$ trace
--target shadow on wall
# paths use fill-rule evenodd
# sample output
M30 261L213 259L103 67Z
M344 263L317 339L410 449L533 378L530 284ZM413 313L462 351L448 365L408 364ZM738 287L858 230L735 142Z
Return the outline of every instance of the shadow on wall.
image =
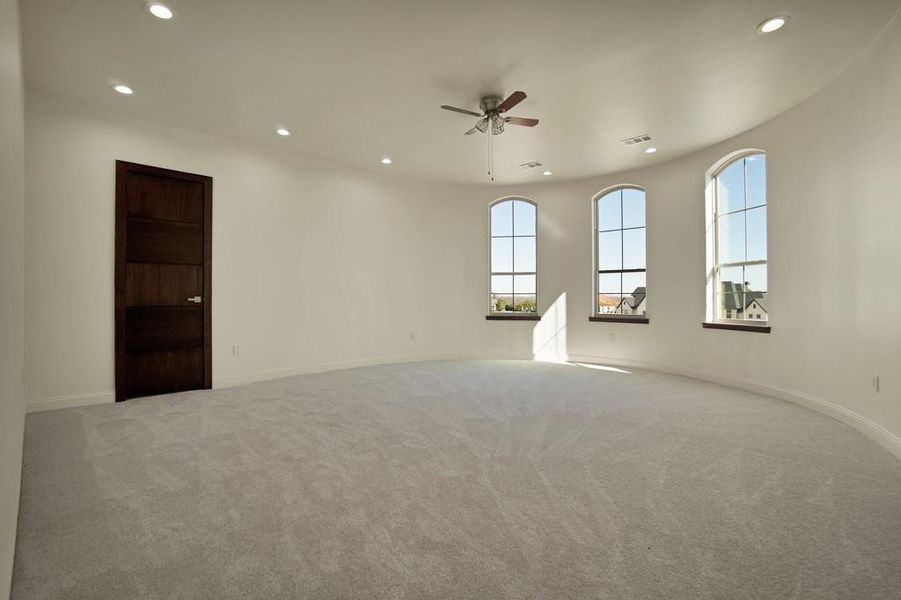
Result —
M533 329L533 356L535 361L554 362L568 362L567 337L566 293L564 291L545 312L541 319Z

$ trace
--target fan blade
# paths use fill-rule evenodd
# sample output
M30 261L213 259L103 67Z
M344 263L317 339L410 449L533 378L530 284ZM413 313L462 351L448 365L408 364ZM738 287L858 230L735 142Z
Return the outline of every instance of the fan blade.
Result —
M445 110L473 116L477 117L481 117L483 113L479 113L465 109L455 107L446 105L442 105L441 108Z
M540 123L538 119L525 118L513 117L507 117L504 119L507 123L511 124L529 127L533 127Z
M497 106L497 111L501 113L509 110L524 100L527 96L524 92L520 91L515 91L505 100L501 104Z
M477 132L479 130L475 127L472 128L466 132L465 133L464 135L470 135Z

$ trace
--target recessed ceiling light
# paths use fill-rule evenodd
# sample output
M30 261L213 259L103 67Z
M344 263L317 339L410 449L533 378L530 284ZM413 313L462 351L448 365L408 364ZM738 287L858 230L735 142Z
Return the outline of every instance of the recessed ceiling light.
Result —
M549 170L545 170L542 174L542 175L547 176L549 176L553 174L553 172Z
M123 84L114 84L112 87L114 91L120 94L125 95L132 95L135 91L130 87Z
M147 10L154 16L160 19L166 20L171 19L174 15L170 8L163 4L155 2L147 3Z
M757 28L759 33L766 34L774 32L782 28L787 23L788 17L786 16L776 16L768 19L759 24Z
M383 157L385 158L381 159L381 163L384 165L389 165L393 163L392 159L388 157Z
M645 150L645 153L650 154L656 153L657 151L658 150L654 147L650 147Z
M277 134L284 137L284 136L288 136L290 135L290 131L284 128L280 128L276 130Z

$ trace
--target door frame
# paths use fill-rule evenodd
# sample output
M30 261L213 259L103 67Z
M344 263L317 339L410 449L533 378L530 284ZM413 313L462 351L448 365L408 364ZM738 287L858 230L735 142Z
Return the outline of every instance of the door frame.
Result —
M125 292L126 280L126 232L127 210L126 179L127 173L137 173L201 183L204 187L203 263L203 300L201 305L203 322L203 389L212 389L212 330L211 326L212 312L212 288L211 284L212 250L212 199L213 181L212 177L117 160L116 165L115 222L115 270L114 279L115 301L115 389L116 403L125 400L126 359L125 342L126 298Z

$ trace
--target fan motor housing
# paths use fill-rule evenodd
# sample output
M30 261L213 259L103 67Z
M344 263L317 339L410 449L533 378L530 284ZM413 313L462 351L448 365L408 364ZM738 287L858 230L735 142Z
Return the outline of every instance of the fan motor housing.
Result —
M486 96L481 99L480 104L481 109L486 113L492 112L496 111L497 107L503 100L500 96Z

